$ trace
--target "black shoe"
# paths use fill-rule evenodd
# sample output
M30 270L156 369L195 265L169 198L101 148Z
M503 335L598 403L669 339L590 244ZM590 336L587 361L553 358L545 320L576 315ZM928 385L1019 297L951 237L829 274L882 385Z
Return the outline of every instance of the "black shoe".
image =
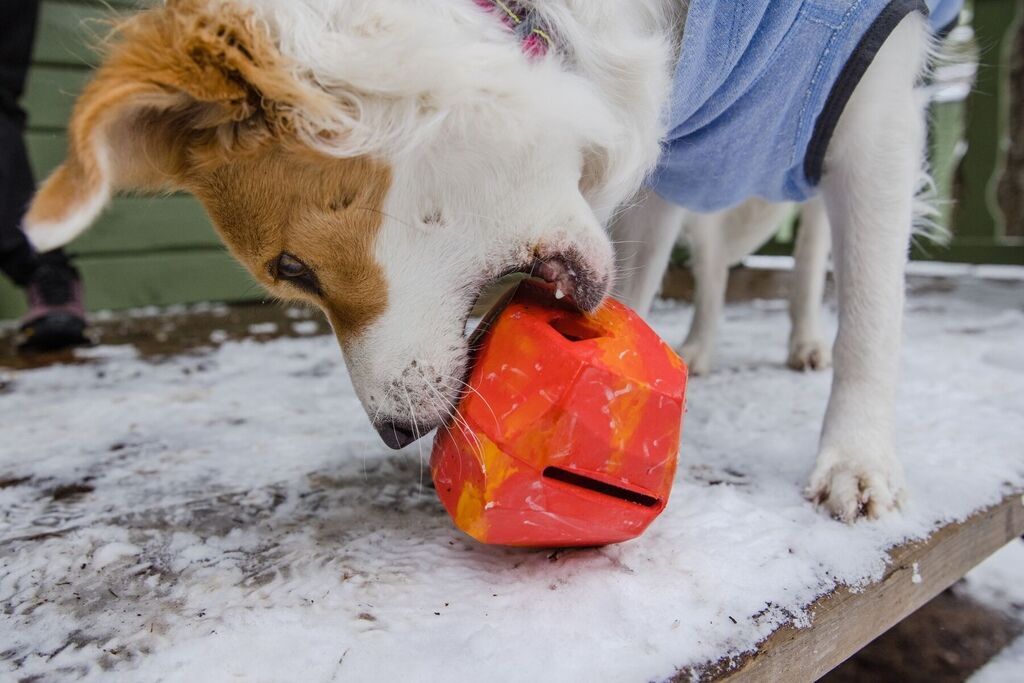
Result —
M39 264L26 287L26 294L30 310L23 318L19 331L18 348L22 351L53 351L90 343L85 334L86 324L83 299L83 287L79 273L70 263L64 253L52 252L39 255Z

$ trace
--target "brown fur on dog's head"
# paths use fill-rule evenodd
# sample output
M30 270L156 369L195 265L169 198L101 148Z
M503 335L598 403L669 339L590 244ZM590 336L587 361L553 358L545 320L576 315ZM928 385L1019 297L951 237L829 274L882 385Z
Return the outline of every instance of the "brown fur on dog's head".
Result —
M596 307L611 283L612 249L591 200L595 197L612 209L611 195L626 195L616 174L594 171L618 166L587 161L617 158L610 146L626 150L613 117L589 85L555 59L534 63L490 15L471 3L419 3L406 0L169 0L164 6L140 12L119 26L102 65L76 105L69 128L69 157L39 191L25 222L32 240L40 250L61 246L86 229L115 190L186 191L200 198L231 252L274 294L313 302L325 311L341 344L356 392L382 434L422 433L444 422L461 394L470 355L464 329L474 301L487 282L514 270L533 272L539 259L557 263L561 286L584 307ZM634 163L628 177L642 178Z
M308 299L324 308L340 337L355 332L383 310L388 290L371 252L390 178L386 164L366 157L333 158L311 150L303 136L329 134L321 126L332 103L325 92L294 76L295 67L282 57L264 28L249 13L229 4L212 4L198 0L178 0L163 8L140 13L119 25L104 63L78 100L70 124L68 158L41 187L25 220L34 243L43 249L63 244L88 227L115 190L188 190L203 202L227 246L262 284L283 297ZM307 265L310 277L301 282L281 277L276 264L281 254L287 254Z

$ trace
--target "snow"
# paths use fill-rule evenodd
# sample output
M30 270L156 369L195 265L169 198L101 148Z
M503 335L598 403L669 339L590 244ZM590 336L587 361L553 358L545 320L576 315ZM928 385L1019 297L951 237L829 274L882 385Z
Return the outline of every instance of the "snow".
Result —
M265 323L261 323L253 324L248 326L248 331L250 335L258 336L259 335L270 335L275 334L278 330L278 325L273 322L267 322Z
M967 589L972 598L988 606L1024 620L1024 542L1018 541L1008 545L970 572L966 580ZM1024 496L1021 501L1024 506Z
M989 280L1020 281L1024 280L1024 266L993 264L977 264L935 261L912 261L907 264L906 271L908 276L912 281L915 277L934 278L973 278ZM792 271L795 263L793 256L779 255L762 255L756 254L743 258L743 264L749 268L759 270L784 271Z
M1001 652L991 661L970 677L969 683L1012 683L1020 681L1024 676L1024 638L1018 638Z
M112 563L138 554L142 552L141 548L132 544L120 542L112 542L98 548L93 554L92 567L97 570L101 570Z
M320 329L319 323L313 320L306 320L304 321L296 322L291 324L291 328L294 333L300 335L310 335L318 333Z
M1024 541L1018 540L1008 545L969 573L965 581L966 592L974 599L988 606L1001 611L1024 623ZM970 678L970 683L1003 683L1024 680L1024 637L1020 637L1008 646L991 661Z
M898 446L907 470L909 499L901 515L847 527L824 516L801 498L829 388L830 373L798 374L785 369L786 311L778 302L756 302L727 308L714 375L691 380L677 485L666 511L639 540L603 549L543 552L483 547L455 530L429 485L427 441L393 454L379 442L352 390L334 338L326 335L264 341L227 341L217 349L149 362L127 346L91 349L86 362L6 373L0 400L0 643L0 677L52 676L67 680L436 680L442 668L445 680L664 680L683 668L747 652L782 623L809 624L808 604L840 584L862 586L882 576L891 546L926 534L1024 487L1023 357L1018 351L1024 328L1020 291L1003 283L969 281L955 291L910 298L898 410ZM655 311L654 325L673 345L682 342L690 310L662 302Z

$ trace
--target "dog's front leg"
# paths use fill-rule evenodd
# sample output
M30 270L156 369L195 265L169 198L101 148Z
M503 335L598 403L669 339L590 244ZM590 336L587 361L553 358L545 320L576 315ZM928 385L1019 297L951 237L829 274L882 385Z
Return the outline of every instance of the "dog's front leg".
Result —
M912 216L913 197L921 167L924 131L922 108L912 88L927 47L922 19L914 15L904 20L887 41L847 105L829 149L822 186L833 236L833 257L839 297L839 330L833 353L835 372L821 437L818 458L806 493L840 519L850 523L861 516L874 517L898 507L903 486L902 470L894 451L894 405L904 297L904 274Z

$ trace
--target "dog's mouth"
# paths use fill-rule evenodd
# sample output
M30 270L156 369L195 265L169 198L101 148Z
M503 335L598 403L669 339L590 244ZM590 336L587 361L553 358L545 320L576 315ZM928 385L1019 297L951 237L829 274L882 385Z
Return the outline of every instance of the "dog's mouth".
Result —
M462 390L447 403L448 411L441 417L440 424L425 424L420 420L410 422L387 420L373 423L386 445L394 449L404 448L440 426L451 426L457 419L457 412L465 393L471 390L469 381L487 333L512 299L524 281L532 280L544 283L544 288L550 293L552 305L592 312L600 306L606 296L609 285L607 276L601 276L573 250L556 255L546 256L536 254L526 263L504 269L484 281L475 284L470 303L465 315L465 332L467 339L467 355L460 382Z
M554 303L561 306L568 306L584 312L593 312L601 305L609 288L607 275L600 275L581 258L577 252L571 250L554 256L542 256L537 254L525 264L505 269L479 286L470 311L467 315L467 330L471 355L470 361L467 365L466 380L472 369L475 353L491 324L497 318L514 295L521 283L526 280L533 280L545 283ZM474 313L482 315L472 331L468 330Z
M550 257L536 256L530 266L528 275L553 285L553 295L556 300L563 300L585 312L593 312L600 306L607 294L609 286L609 275L598 273L576 250L569 250Z

